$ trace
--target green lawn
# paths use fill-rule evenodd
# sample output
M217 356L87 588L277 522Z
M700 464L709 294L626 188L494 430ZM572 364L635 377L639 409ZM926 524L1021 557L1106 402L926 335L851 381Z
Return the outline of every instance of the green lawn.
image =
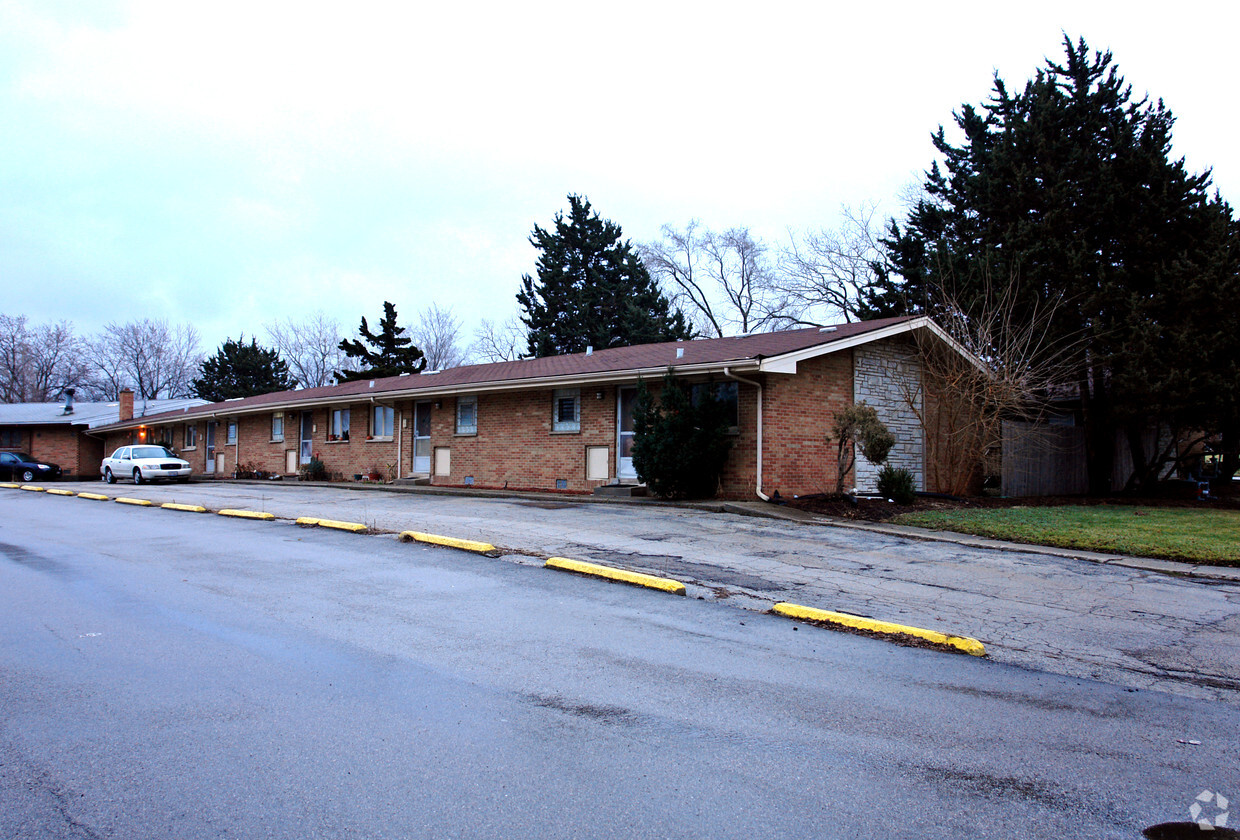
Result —
M1019 542L1220 565L1240 566L1240 511L1099 505L1095 506L1024 507L959 510L904 514L894 519L895 523L971 534Z

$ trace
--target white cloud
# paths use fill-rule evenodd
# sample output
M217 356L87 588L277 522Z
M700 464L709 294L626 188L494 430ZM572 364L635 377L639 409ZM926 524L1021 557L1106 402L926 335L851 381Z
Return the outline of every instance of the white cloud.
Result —
M1058 56L1062 29L1114 50L1118 64L1137 88L1163 96L1179 118L1176 149L1195 169L1213 165L1223 195L1240 200L1240 161L1233 145L1237 118L1230 107L1231 40L1240 12L1212 5L1208 27L1189 3L1174 14L1145 14L1137 4L1053 2L1008 8L990 2L861 4L636 2L422 3L222 2L193 6L160 0L0 2L0 151L8 168L0 201L0 274L16 287L6 302L38 318L71 317L83 323L133 315L198 320L211 343L275 316L335 306L348 325L398 296L411 314L431 297L466 316L501 318L511 310L519 275L534 268L535 252L525 241L534 223L548 225L569 191L584 193L634 239L653 237L662 223L746 224L771 239L786 229L832 224L840 205L875 199L894 207L897 192L931 161L930 133L962 103L985 99L994 69L1017 86L1048 56Z

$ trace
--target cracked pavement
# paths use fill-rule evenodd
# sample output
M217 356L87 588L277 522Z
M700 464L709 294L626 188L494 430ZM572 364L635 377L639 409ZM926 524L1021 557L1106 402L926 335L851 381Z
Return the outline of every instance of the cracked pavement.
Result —
M788 601L979 638L995 661L1120 685L1240 704L1240 582L1182 577L1156 571L1048 554L911 538L881 530L832 526L823 522L789 521L644 502L594 502L572 497L446 495L413 489L397 492L279 483L210 483L105 487L97 482L61 482L66 488L139 498L268 511L279 517L316 516L359 522L384 531L411 529L489 542L509 552L508 561L527 562L557 554L675 578L688 584L690 597L725 600L742 608L765 610L778 601ZM138 509L135 515L191 515ZM47 498L48 503L72 505L87 501Z

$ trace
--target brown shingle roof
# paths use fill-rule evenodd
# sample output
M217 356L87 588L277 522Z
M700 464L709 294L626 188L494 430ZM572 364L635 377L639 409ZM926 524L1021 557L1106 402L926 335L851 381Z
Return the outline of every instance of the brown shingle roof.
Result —
M458 367L431 374L416 374L353 382L315 388L271 393L142 418L141 423L156 424L202 415L245 413L272 406L348 401L352 398L390 395L450 393L469 388L519 387L520 382L562 379L564 385L572 385L574 379L589 379L640 371L651 371L673 367L708 367L759 360L820 346L829 351L829 345L914 319L909 316L835 325L831 328L812 328L721 338L647 344L552 357ZM136 421L114 425L118 429L136 425Z

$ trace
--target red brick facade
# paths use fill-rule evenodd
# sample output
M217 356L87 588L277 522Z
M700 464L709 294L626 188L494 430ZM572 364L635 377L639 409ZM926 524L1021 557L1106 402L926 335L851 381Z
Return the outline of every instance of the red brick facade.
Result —
M579 387L580 430L553 432L553 389L476 394L477 431L469 434L456 434L457 396L431 399L430 481L433 485L585 492L615 479L617 468L617 385ZM826 441L832 414L851 401L851 354L846 351L802 362L797 376L759 375L744 378L764 382L764 492L791 495L834 490L835 451ZM394 402L394 431L390 439L369 440L371 403L357 402L310 408L313 454L321 460L334 480L376 472L385 477L394 463L399 477L413 473L413 400ZM228 416L217 415L215 436L216 476L231 477L238 466L288 475L289 452L298 453L301 411L284 411L284 440L272 440L272 412L238 416L236 443L227 443ZM721 482L721 498L753 498L756 482L756 387L738 384L738 431ZM185 423L110 433L106 451L135 442L169 442L193 466L195 476L206 476L206 420L198 419L195 447L185 448ZM606 447L608 480L587 479L587 448ZM328 440L333 409L350 409L349 441ZM436 466L449 466L447 474L437 474Z
M19 445L4 448L8 451L20 451L28 454L37 461L59 465L66 476L79 476L90 478L98 475L99 466L103 456L103 441L86 436L80 427L65 425L33 425L22 427L10 427L16 434Z
M229 478L238 467L293 476L299 463L301 416L308 413L312 452L335 480L370 474L408 476L415 473L414 446L415 404L422 403L430 409L428 462L416 470L434 485L584 492L617 479L617 399L619 388L633 386L635 381L592 384L565 378L564 385L578 392L579 428L564 432L553 429L553 388L503 389L507 383L489 380L476 392L444 380L456 393L433 393L438 381L422 395L401 394L385 401L378 391L372 396L350 391L309 396L317 405L263 409L246 400L233 410L245 412L230 418L227 403L203 408L215 413L215 475ZM744 372L737 387L738 422L729 459L720 480L720 498L753 499L757 484L757 398L761 384L763 423L762 493L789 496L835 491L837 467L836 447L827 439L834 414L854 401L854 350L845 346L834 352L805 356L795 363L795 373ZM193 467L195 476L207 476L206 415L197 409L195 446L186 447L185 421L110 432L105 451L137 441L170 442ZM391 437L368 439L375 404L393 408ZM457 433L457 402L476 399L476 428ZM331 440L332 411L349 409L349 440ZM591 450L598 464L605 463L607 477L587 478ZM272 439L272 416L278 410L284 417L283 440ZM727 382L726 372L700 373L694 381ZM230 419L238 425L235 443L227 440Z

